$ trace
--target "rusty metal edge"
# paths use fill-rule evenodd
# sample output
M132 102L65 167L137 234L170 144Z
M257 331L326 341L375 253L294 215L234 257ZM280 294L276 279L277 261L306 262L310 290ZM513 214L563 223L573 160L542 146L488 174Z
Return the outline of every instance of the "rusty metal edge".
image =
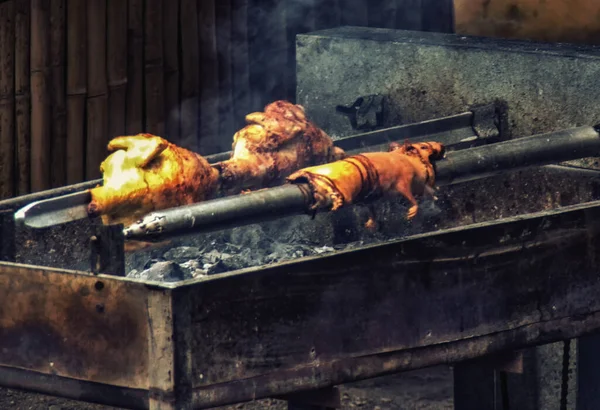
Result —
M106 281L119 281L131 283L137 283L145 286L149 290L161 290L172 289L176 287L169 283L165 283L154 281L149 281L106 274L94 274L90 272L84 271L66 269L51 267L19 263L14 262L0 261L0 266L12 267L16 269L27 269L39 271L40 270L57 273L72 275L77 275L81 276L92 277Z
M314 380L310 388L319 389L441 364L451 364L500 352L545 344L595 333L600 329L600 311L595 311L586 315L570 316L547 321L541 321L509 330L452 342L417 348L317 363L274 372L250 378L195 388L192 393L193 409L204 409L290 394L294 392L293 386L297 386L301 381Z
M87 402L132 409L148 409L149 403L147 390L120 387L87 381L78 380L74 379L40 373L29 370L0 366L0 385L6 387L59 397Z

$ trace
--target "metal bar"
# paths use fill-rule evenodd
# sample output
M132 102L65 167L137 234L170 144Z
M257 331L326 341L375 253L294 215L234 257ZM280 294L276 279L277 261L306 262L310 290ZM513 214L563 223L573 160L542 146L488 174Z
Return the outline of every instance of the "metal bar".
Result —
M0 385L7 387L29 391L81 401L131 409L148 409L148 391L144 390L121 387L51 375L20 369L0 366Z
M14 217L17 222L27 219L27 226L34 228L41 228L54 226L73 221L88 218L87 206L91 200L91 194L89 190L76 192L66 195L34 202L27 205L17 211Z
M485 178L503 173L507 171L513 171L533 166L548 165L579 158L592 157L600 154L600 138L597 130L590 126L574 128L477 147L466 150L449 153L446 159L438 162L436 166L436 179L439 185L448 185Z
M126 239L174 236L195 232L207 232L235 226L241 226L298 214L306 213L311 203L310 188L307 184L294 184L249 193L151 213L139 222L125 229L124 234ZM600 134L592 127L581 127L502 142L448 153L447 158L436 163L436 180L440 186L489 177L498 174L532 166L537 166L600 154Z
M30 203L43 200L50 198L67 195L89 189L102 184L102 179L88 181L49 190L41 191L8 199L0 201L0 210L7 209L18 209Z
M312 200L309 186L302 184L297 185L287 185L224 198L211 200L187 206L173 208L149 214L139 223L133 225L124 231L125 238L135 238L158 235L178 236L198 230L206 232L251 224L291 215L305 213Z

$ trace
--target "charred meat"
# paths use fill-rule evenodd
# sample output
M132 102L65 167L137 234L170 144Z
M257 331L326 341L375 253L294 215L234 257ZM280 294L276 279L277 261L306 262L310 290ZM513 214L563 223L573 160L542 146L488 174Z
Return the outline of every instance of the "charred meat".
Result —
M413 144L406 142L405 144L391 143L388 152L375 152L356 155L327 164L305 168L290 175L287 180L293 183L309 183L314 197L313 209L325 209L334 211L343 206L381 196L402 195L410 204L406 217L411 220L419 212L416 197L423 196L434 198L435 175L432 161L443 158L446 148L438 142L429 142Z
M303 167L321 164L344 158L344 151L334 146L330 137L306 118L304 107L280 100L266 106L264 112L257 112L246 115L247 126L235 133L232 148L232 158L215 165L220 170L222 189L225 193L238 193L244 190L270 187L285 182L285 178L295 171Z

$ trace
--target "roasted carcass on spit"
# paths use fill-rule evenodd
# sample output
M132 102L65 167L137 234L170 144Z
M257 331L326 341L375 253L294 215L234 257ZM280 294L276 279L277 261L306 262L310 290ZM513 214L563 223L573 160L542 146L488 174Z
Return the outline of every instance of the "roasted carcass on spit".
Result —
M291 173L303 167L320 164L342 158L344 154L343 150L334 147L331 138L307 119L303 107L284 101L275 101L265 107L265 111L248 114L245 119L249 124L234 135L233 152L230 159L212 166L201 156L151 134L115 137L108 145L108 150L113 152L102 162L103 185L91 190L92 200L88 207L88 214L101 216L103 223L130 225L146 214L158 210L176 207L206 200L219 195L237 194L244 190L255 190L283 183Z
M109 142L108 150L113 152L102 162L100 169L103 174L103 185L92 189L91 194L92 199L88 207L89 215L100 215L104 224L113 224L122 223L126 225L133 223L144 215L155 210L195 203L211 197L218 187L218 171L209 165L206 159L199 155L175 145L160 137L149 134L140 134L131 136L119 136Z
M406 217L410 220L418 213L418 206L416 197L423 196L434 198L435 176L432 162L445 156L445 146L436 142L427 142L411 144L407 142L403 144L394 143L390 144L388 152L373 152L350 156L341 160L322 165L305 168L291 174L287 179L293 183L309 183L314 197L313 209L324 209L333 211L350 204L382 196L402 195L410 204Z
M295 171L303 167L321 164L341 159L345 156L344 151L334 146L330 137L323 131L307 119L303 106L280 100L266 106L264 112L254 112L246 116L247 126L235 133L232 147L233 153L230 159L216 165L220 171L222 188L225 193L238 193L244 190L270 187L285 182L285 178Z

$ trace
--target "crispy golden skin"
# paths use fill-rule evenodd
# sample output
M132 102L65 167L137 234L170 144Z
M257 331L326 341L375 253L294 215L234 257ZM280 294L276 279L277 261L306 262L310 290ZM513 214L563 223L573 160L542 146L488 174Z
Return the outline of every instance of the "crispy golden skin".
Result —
M403 195L411 205L407 213L407 219L411 219L418 213L418 206L415 196L427 195L434 197L435 174L431 161L443 158L446 150L442 144L435 142L400 145L396 143L391 144L388 152L375 152L356 155L331 163L302 169L290 175L288 181L294 183L308 183L311 187L314 197L314 209L322 208L334 211L344 206L372 197L383 195Z
M100 167L103 177L103 185L91 190L92 200L87 208L90 215L100 215L104 224L122 223L126 225L133 223L149 212L198 202L213 196L218 186L218 171L210 166L203 157L173 144L160 137L149 134L140 134L132 136L119 136L109 142L108 150L113 152L102 163Z
M264 112L257 112L246 115L247 126L237 132L234 137L232 158L216 165L221 173L222 190L226 193L237 193L246 189L264 188L283 183L288 175L302 167L320 164L340 159L345 156L343 150L334 146L330 137L307 119L303 107L280 99L266 106Z

